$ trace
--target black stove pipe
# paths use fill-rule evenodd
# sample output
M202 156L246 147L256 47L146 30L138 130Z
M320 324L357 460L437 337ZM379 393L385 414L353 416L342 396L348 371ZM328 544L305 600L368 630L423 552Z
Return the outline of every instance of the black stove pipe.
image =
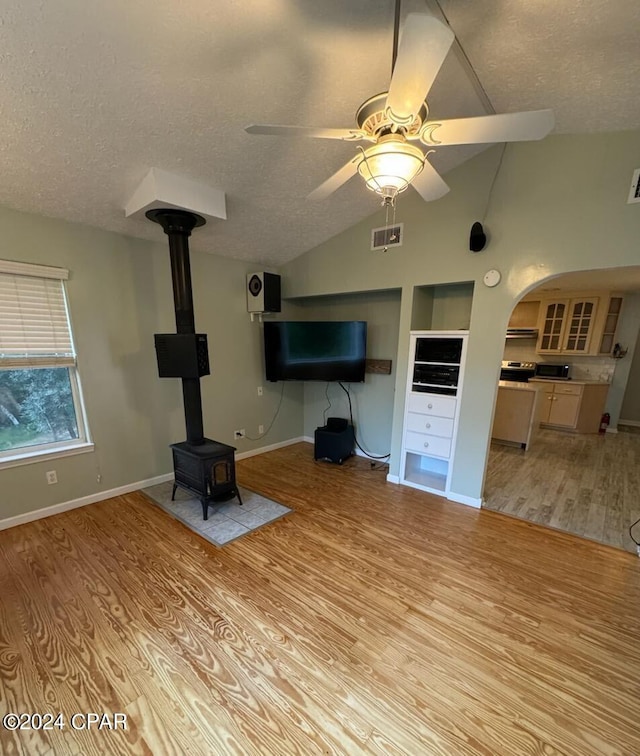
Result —
M205 225L205 219L194 213L176 209L156 209L147 211L146 217L161 225L169 240L176 326L177 334L195 334L195 326L188 240L193 228ZM182 378L183 397L187 442L193 445L202 445L205 441L203 426L202 404L199 378Z

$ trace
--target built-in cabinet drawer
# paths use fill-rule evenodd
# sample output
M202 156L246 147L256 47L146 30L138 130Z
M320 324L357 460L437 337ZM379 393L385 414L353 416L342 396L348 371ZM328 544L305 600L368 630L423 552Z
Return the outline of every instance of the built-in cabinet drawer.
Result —
M407 419L406 430L413 431L447 438L451 438L453 434L453 419L422 414L418 413L410 412L407 415Z
M456 397L439 396L431 394L427 394L409 393L408 408L409 412L421 413L448 418L453 418L456 410Z
M583 386L578 384L562 383L554 383L554 394L563 394L578 395L582 394Z
M428 435L411 431L407 431L405 435L405 448L416 453L445 458L449 457L451 449L451 439Z

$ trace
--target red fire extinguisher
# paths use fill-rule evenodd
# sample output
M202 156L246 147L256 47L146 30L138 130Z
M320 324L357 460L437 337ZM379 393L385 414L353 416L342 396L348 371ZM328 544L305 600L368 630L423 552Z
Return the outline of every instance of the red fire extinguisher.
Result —
M601 418L599 429L599 434L605 434L606 431L610 423L610 413L604 413Z

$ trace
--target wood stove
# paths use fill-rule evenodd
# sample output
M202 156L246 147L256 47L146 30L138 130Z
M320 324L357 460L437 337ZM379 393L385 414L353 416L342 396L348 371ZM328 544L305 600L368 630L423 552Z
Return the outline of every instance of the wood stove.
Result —
M147 218L161 225L169 239L176 325L177 334L156 334L155 338L160 377L180 377L182 381L187 441L172 444L174 471L173 501L178 486L198 495L202 505L204 521L208 519L208 507L210 503L235 497L243 504L235 481L235 448L204 437L200 383L200 376L209 374L206 334L196 334L194 316L188 241L192 229L205 223L204 218L188 211L173 209L153 209L146 213Z
M173 488L172 499L173 501L178 486L199 496L203 509L203 519L207 521L209 502L226 500L235 496L242 502L235 480L235 468L234 447L218 442L205 439L203 444L195 445L184 442L172 444L174 471L175 478Z

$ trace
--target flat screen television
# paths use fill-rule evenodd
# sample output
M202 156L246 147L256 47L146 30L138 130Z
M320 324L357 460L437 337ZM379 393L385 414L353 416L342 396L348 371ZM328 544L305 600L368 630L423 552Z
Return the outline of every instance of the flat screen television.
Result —
M366 342L367 325L366 321L269 321L264 323L264 339L266 380L271 381L285 380L363 382L365 374Z

